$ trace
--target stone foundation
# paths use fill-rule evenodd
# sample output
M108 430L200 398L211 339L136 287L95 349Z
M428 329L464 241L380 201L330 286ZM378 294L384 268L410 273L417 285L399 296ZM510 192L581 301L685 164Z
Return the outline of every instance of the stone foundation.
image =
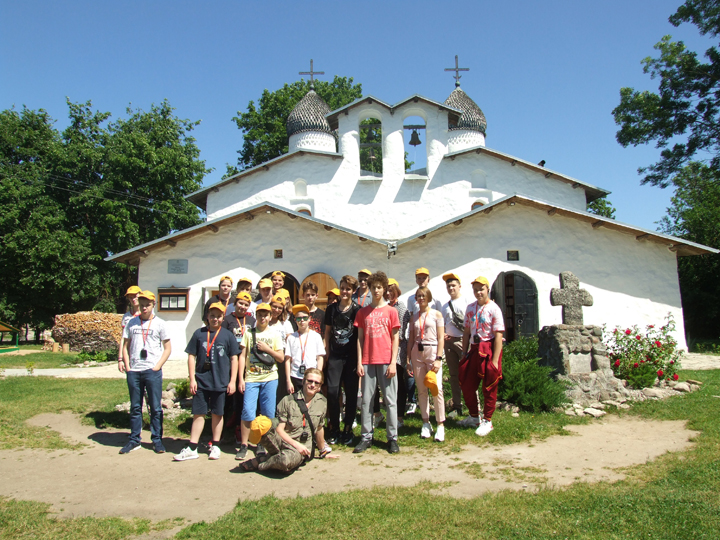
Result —
M614 377L605 346L602 341L602 328L597 326L560 324L543 328L539 333L539 348L540 364L552 367L555 376L560 380L568 381L570 385L566 393L573 403L589 403L626 398L630 395L623 381Z

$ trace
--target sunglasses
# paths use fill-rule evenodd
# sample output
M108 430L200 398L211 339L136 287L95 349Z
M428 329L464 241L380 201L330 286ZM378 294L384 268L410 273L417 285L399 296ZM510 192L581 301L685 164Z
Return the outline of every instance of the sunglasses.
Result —
M295 318L297 322L304 322L308 320L309 320L309 316L296 316Z
M320 381L310 380L306 380L306 383L309 385L316 385L320 386L322 384Z

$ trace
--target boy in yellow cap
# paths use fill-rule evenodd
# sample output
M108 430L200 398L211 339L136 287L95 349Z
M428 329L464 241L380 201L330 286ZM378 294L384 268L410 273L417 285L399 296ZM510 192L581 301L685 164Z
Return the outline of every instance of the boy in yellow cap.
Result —
M132 286L127 289L125 297L128 305L128 310L123 316L121 323L121 338L118 351L118 369L122 374L124 371L124 366L122 353L124 345L124 339L122 335L127 324L132 318L137 316L140 314L138 296L142 291L138 286Z
M351 299L361 307L364 307L371 304L372 300L372 296L370 293L368 286L368 279L372 272L368 269L361 269L357 275L358 285Z
M165 322L154 314L155 296L152 292L145 290L138 294L140 314L129 321L123 332L123 363L122 370L126 372L127 381L130 398L130 424L131 430L129 442L120 450L120 454L127 454L141 447L142 411L143 397L146 391L150 410L150 423L153 446L156 453L164 453L165 449L162 442L163 430L163 415L161 403L162 395L162 367L171 353L171 344Z
M257 305L252 299L252 294L253 282L250 278L246 277L242 277L238 279L236 289L236 295L242 292L246 292L250 297L250 302L249 306L246 311L246 312L254 317L255 309ZM226 310L226 317L228 316L228 312Z
M502 311L490 298L489 282L485 277L479 276L471 283L476 300L466 308L462 348L466 355L466 359L460 366L460 381L469 414L467 422L463 421L461 425L477 426L476 435L483 436L488 435L493 428L491 419L496 407L498 383L502 377L502 357L504 322ZM478 399L476 393L480 385L484 400L483 418L480 420Z
M273 284L271 280L267 278L262 278L258 284L259 294L255 301L258 303L265 303L269 305L271 303L273 296Z
M450 296L449 301L442 305L442 312L445 324L445 334L444 347L449 376L452 395L452 403L447 416L452 418L462 414L462 394L459 377L459 363L464 354L462 347L462 338L464 330L464 320L466 308L469 303L467 297L462 294L460 277L456 274L451 272L443 275L447 291Z
M286 381L287 393L291 394L300 390L305 372L308 368L319 368L322 372L324 357L326 353L321 335L310 327L311 314L307 305L303 304L293 305L293 314L298 327L297 331L287 336L285 347Z
M232 332L222 327L226 307L219 302L211 305L208 311L208 324L194 332L185 350L188 355L188 367L191 392L193 396L192 405L193 420L189 444L174 458L175 462L199 458L197 448L205 423L205 417L209 409L212 419L212 440L209 446L209 459L218 460L221 454L219 444L222 434L226 393L229 397L235 393L240 347Z

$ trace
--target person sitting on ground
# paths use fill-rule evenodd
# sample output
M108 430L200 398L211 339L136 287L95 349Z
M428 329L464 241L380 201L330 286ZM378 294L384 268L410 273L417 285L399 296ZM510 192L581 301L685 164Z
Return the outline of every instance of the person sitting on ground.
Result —
M124 343L123 332L129 321L140 314L138 296L143 291L137 286L132 286L127 289L125 297L127 302L128 310L123 316L121 322L121 338L118 351L118 369L122 374L124 371L123 353Z
M489 282L485 277L479 276L471 283L476 300L467 307L465 316L462 349L465 354L460 364L460 381L469 415L460 425L477 427L476 434L480 436L488 435L493 428L491 419L496 407L498 385L502 375L502 358L504 323L502 311L490 298ZM479 419L479 406L476 392L481 384L484 401L483 418Z
M119 454L127 454L139 448L141 440L143 396L147 393L147 399L150 410L151 439L156 453L165 453L165 448L162 442L163 431L162 390L162 367L171 354L171 343L165 321L154 314L155 296L152 292L145 290L138 294L140 314L129 321L124 330L123 357L123 369L126 373L130 402L130 425L131 431L128 443L120 450Z
M207 316L210 305L218 302L223 304L226 308L234 303L234 297L232 293L233 286L233 282L232 278L226 275L221 277L218 287L220 291L215 295L214 295L205 303L202 321L207 323Z
M310 368L305 371L302 388L297 393L284 397L277 408L277 418L272 419L261 415L250 424L250 442L261 445L267 452L241 464L240 468L245 471L255 471L278 470L288 474L315 456L315 449L322 449L317 457L324 458L332 451L325 443L323 426L328 402L319 391L323 381L322 371L316 368Z
M293 313L299 329L288 336L285 347L286 385L288 394L295 393L302 388L304 374L307 369L314 368L323 369L324 357L326 353L322 338L316 331L310 328L310 317L309 308L304 304L293 305Z
M193 396L192 405L193 419L189 444L177 455L173 457L176 462L199 458L197 448L204 427L206 413L210 410L212 417L212 440L209 446L209 459L218 460L221 454L219 445L222 434L226 394L231 396L235 393L240 347L232 332L221 326L226 307L220 303L211 304L208 314L208 325L197 330L193 334L185 350L188 355L189 387Z
M250 428L250 423L257 417L257 408L259 400L261 414L271 418L275 416L276 399L278 382L277 364L285 361L280 335L275 329L268 327L271 316L269 304L260 303L256 311L257 320L256 327L245 333L240 354L238 372L239 383L238 390L244 394L244 402L242 415L240 447L236 455L237 461L245 458L248 448L248 439ZM262 448L258 447L255 454L262 453Z
M412 316L408 342L410 351L409 358L418 390L420 410L423 422L421 433L421 438L428 438L433 434L429 416L430 412L428 389L424 382L427 374L431 371L435 373L437 381L442 381L442 365L444 346L444 319L440 312L430 307L432 300L432 294L429 288L423 286L418 288L415 295L418 308L418 312ZM445 437L444 426L445 416L442 384L438 384L438 391L434 396L435 415L437 423L435 441L443 442Z
M340 300L328 306L325 317L325 342L328 355L327 360L328 421L331 431L327 441L332 445L339 441L346 445L352 444L354 437L352 427L356 416L359 379L357 373L357 329L354 325L355 318L360 306L353 300L352 296L359 283L352 275L346 275L341 278L339 288ZM344 430L340 435L340 393L341 383L345 388Z

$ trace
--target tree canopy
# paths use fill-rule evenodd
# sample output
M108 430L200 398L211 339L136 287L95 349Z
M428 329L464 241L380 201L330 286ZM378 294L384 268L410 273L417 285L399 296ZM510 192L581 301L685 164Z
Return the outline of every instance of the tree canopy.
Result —
M662 151L658 162L639 169L639 173L644 175L642 182L663 187L670 185L674 176L693 159L707 161L714 169L720 167L720 53L714 45L705 52L706 62L699 59L697 53L688 50L682 41L673 42L670 36L666 36L654 47L661 55L657 58L648 57L643 60L644 72L659 80L658 92L638 91L632 88L622 88L620 104L613 110L615 122L621 127L616 136L619 143L624 146L646 144L654 141ZM701 34L717 37L720 32L720 2L716 0L688 0L668 19L675 27L687 21L697 26Z
M37 327L50 325L55 314L92 308L102 299L116 301L134 280L133 269L104 261L107 256L200 222L199 210L183 197L200 188L207 170L194 140L189 134L198 123L177 118L167 100L149 110L127 110L127 117L109 123L110 113L94 111L90 102L79 104L68 101L70 125L61 133L53 127L54 120L43 110L5 110L0 113L0 277L0 317L17 325L30 324Z
M239 155L237 166L228 166L228 175L253 167L288 152L288 137L286 131L286 122L291 111L310 89L310 81L301 80L287 85L275 91L264 90L256 106L255 101L250 101L246 112L239 111L233 120L243 132L244 141L242 149L238 151ZM323 98L330 108L334 110L348 104L362 96L362 85L353 83L353 78L335 76L332 82L314 81L314 88L317 94Z

